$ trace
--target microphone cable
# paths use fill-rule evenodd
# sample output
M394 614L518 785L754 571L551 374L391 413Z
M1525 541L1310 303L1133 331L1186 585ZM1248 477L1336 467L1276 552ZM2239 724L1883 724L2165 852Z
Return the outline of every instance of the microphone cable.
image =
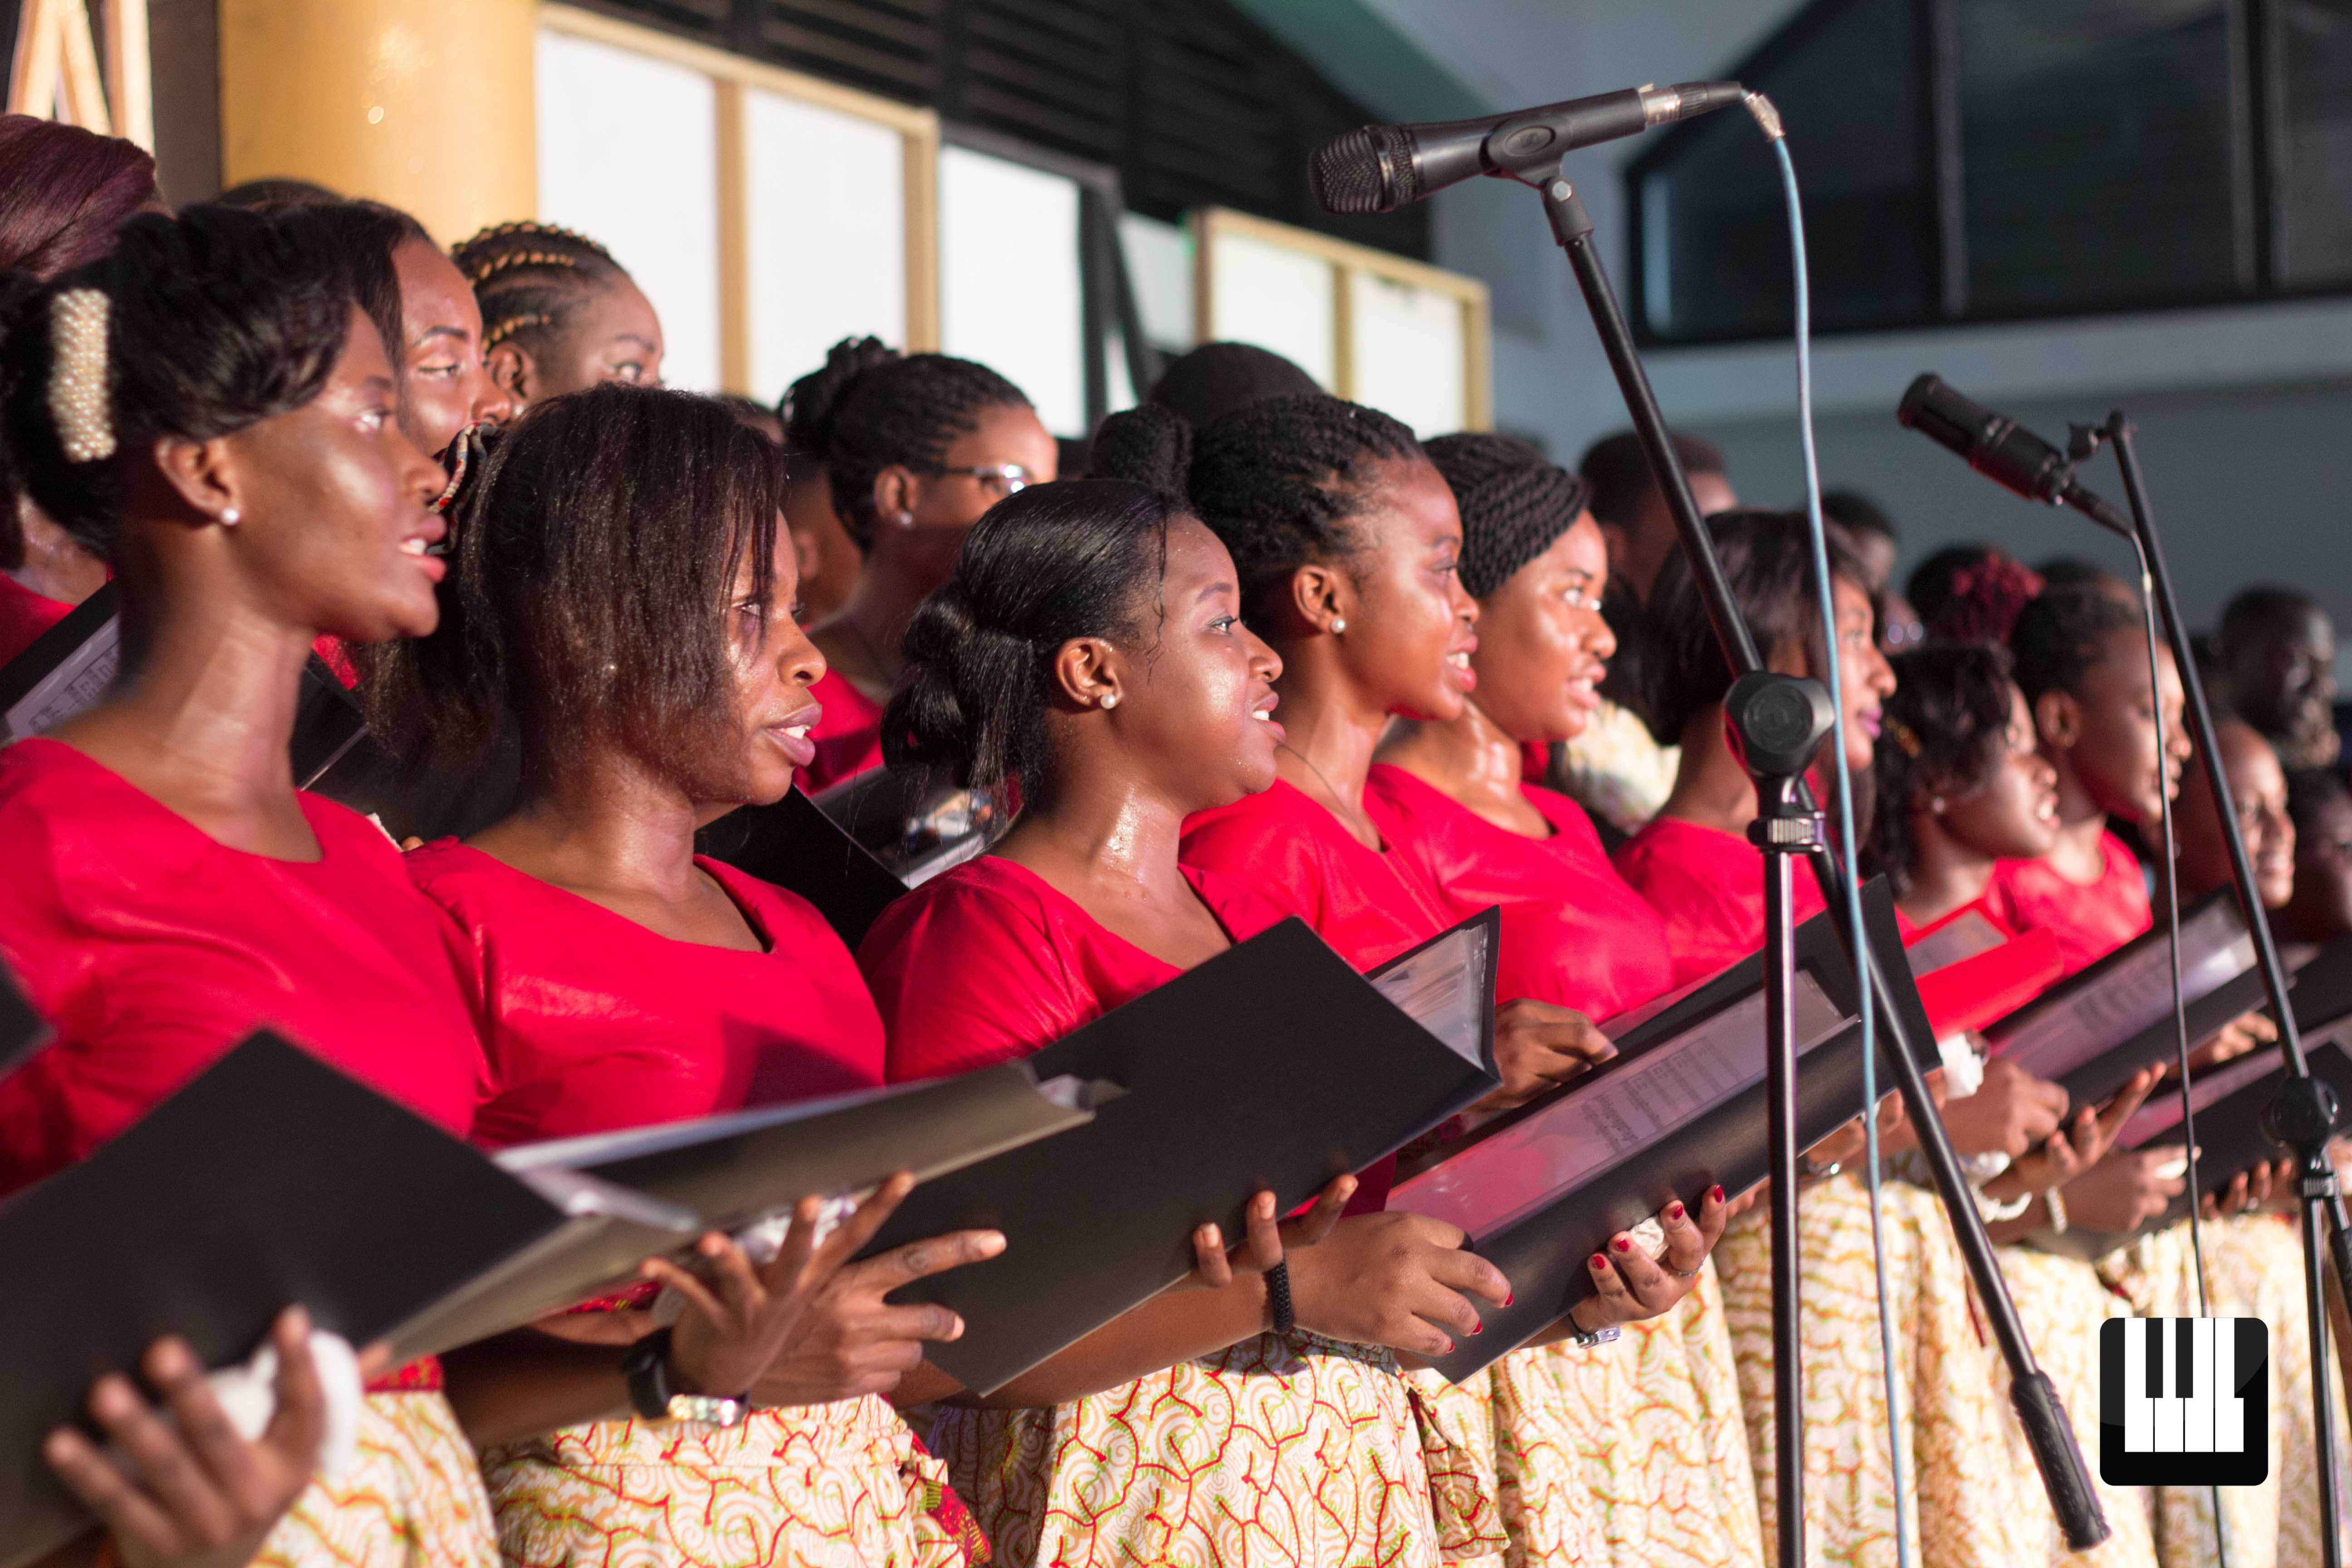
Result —
M1806 514L1832 715L1832 747L1835 759L1840 887L1853 936L1863 1060L1865 1180L1870 1211L1889 1452L1897 1568L1914 1568L1913 1546L1905 1522L1906 1468L1903 1456L1901 1392L1895 1363L1895 1334L1882 1221L1883 1176L1879 1131L1874 999L1868 972L1867 931L1864 921L1853 805L1854 785L1847 763L1847 738L1832 581L1829 567L1812 407L1810 292L1804 230L1797 178L1778 110L1761 93L1750 91L1742 100L1766 136L1779 165L1791 242L1799 425L1805 478Z

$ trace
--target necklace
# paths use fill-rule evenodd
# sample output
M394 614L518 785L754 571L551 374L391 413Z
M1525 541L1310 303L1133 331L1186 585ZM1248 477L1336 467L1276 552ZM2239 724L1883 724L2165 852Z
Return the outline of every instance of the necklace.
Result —
M1366 827L1373 827L1369 819L1363 817L1360 808L1351 815L1347 802L1310 758L1285 742L1279 744L1279 749L1293 755L1315 776L1325 791L1329 807L1353 833L1358 820ZM1378 828L1372 828L1373 839L1379 839Z

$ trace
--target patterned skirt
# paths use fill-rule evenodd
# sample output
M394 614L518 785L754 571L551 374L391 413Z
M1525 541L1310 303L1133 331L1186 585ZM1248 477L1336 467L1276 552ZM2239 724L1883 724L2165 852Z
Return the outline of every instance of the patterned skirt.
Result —
M255 1561L256 1568L498 1568L499 1550L491 1510L476 1456L445 1396L437 1391L371 1393L362 1401L357 1462L333 1482L315 1481L269 1535Z
M1661 1318L1626 1327L1615 1343L1587 1349L1557 1344L1513 1352L1492 1368L1492 1414L1509 1568L1570 1563L1632 1568L1750 1568L1763 1560L1757 1492L1720 1284L1710 1261L1681 1305Z
M1301 1331L1285 1338L1267 1333L1127 1385L1045 1410L942 1409L931 1437L955 1484L1006 1568L1104 1568L1139 1563L1200 1568L1424 1568L1497 1558L1504 1542L1492 1489L1493 1455L1476 1402L1432 1376L1401 1377L1388 1352L1334 1342Z
M2113 1535L2087 1555L2068 1553L2020 1423L2011 1420L2004 1427L2021 1493L2021 1514L2042 1537L2036 1562L2079 1563L2090 1568L2155 1568L2158 1559L2152 1531L2152 1496L2147 1489L2111 1487L2099 1477L2099 1327L2106 1319L2131 1316L2131 1305L2105 1283L2091 1264L2021 1247L1997 1247L1996 1256L2038 1364L2052 1380L2066 1411ZM2010 1383L2006 1363L1996 1355L1991 1363L1996 1396L2006 1403Z
M2254 1214L2204 1223L2207 1300L2213 1316L2259 1316L2269 1324L2269 1479L2259 1488L2221 1488L2221 1524L2230 1568L2316 1568L2321 1561L2316 1491L2317 1460L2310 1400L2312 1356L2305 1301L2302 1248L2295 1226L2281 1216ZM2101 1262L2101 1271L2143 1316L2187 1316L2198 1313L2193 1247L2186 1221L2142 1238ZM2213 1488L2158 1488L2155 1495L2156 1554L2166 1568L2216 1563ZM2352 1454L2352 1434L2345 1430L2343 1401L2336 1400L2341 1453Z
M734 1429L682 1422L604 1421L485 1451L484 1469L497 1518L499 1545L509 1568L948 1568L965 1561L963 1550L928 1510L945 1475L885 1399L870 1396L818 1406L760 1410Z
M1934 1194L1896 1181L1884 1184L1886 1247L1906 1489L1898 1500L1891 1476L1868 1193L1858 1176L1844 1174L1808 1186L1800 1196L1804 1486L1808 1552L1813 1564L1890 1566L1895 1562L1895 1523L1899 1505L1924 1568L2039 1568L2046 1562L2020 1498L2034 1478L2016 1475L2004 1430L2014 1421L1996 1390L1992 1362L1950 1226ZM1732 1222L1716 1253L1748 1427L1767 1561L1774 1545L1775 1491L1769 1219L1761 1203Z

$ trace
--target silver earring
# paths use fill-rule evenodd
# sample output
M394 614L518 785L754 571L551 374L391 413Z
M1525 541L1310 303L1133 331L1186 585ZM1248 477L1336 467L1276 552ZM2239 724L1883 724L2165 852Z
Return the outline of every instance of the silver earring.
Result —
M1931 797L1931 812L1941 815L1946 809L1946 802L1942 796Z
M1114 691L1104 695L1100 700L1099 706L1106 710L1114 709L1118 706L1119 699L1118 693Z
M1344 617L1335 617L1330 626L1330 631L1335 635L1343 634L1347 628L1347 623Z
M895 514L894 520L898 526L910 529L915 526L915 520L911 511L902 510Z
M218 520L221 524L227 527L236 527L241 522L241 512L238 508L232 506L225 509L218 516Z

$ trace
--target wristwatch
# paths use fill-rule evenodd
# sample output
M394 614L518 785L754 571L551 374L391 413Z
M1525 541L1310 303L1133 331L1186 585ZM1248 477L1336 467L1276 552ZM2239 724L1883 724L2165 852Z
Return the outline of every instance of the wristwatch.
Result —
M621 1364L633 1409L643 1419L688 1421L726 1427L741 1425L748 1417L751 1407L749 1393L727 1397L680 1392L674 1388L670 1358L673 1332L666 1326L635 1341L624 1354Z
M2052 1235L2063 1235L2067 1231L2069 1225L2066 1209L2058 1188L2054 1186L2042 1193L2046 1212L2045 1230Z

